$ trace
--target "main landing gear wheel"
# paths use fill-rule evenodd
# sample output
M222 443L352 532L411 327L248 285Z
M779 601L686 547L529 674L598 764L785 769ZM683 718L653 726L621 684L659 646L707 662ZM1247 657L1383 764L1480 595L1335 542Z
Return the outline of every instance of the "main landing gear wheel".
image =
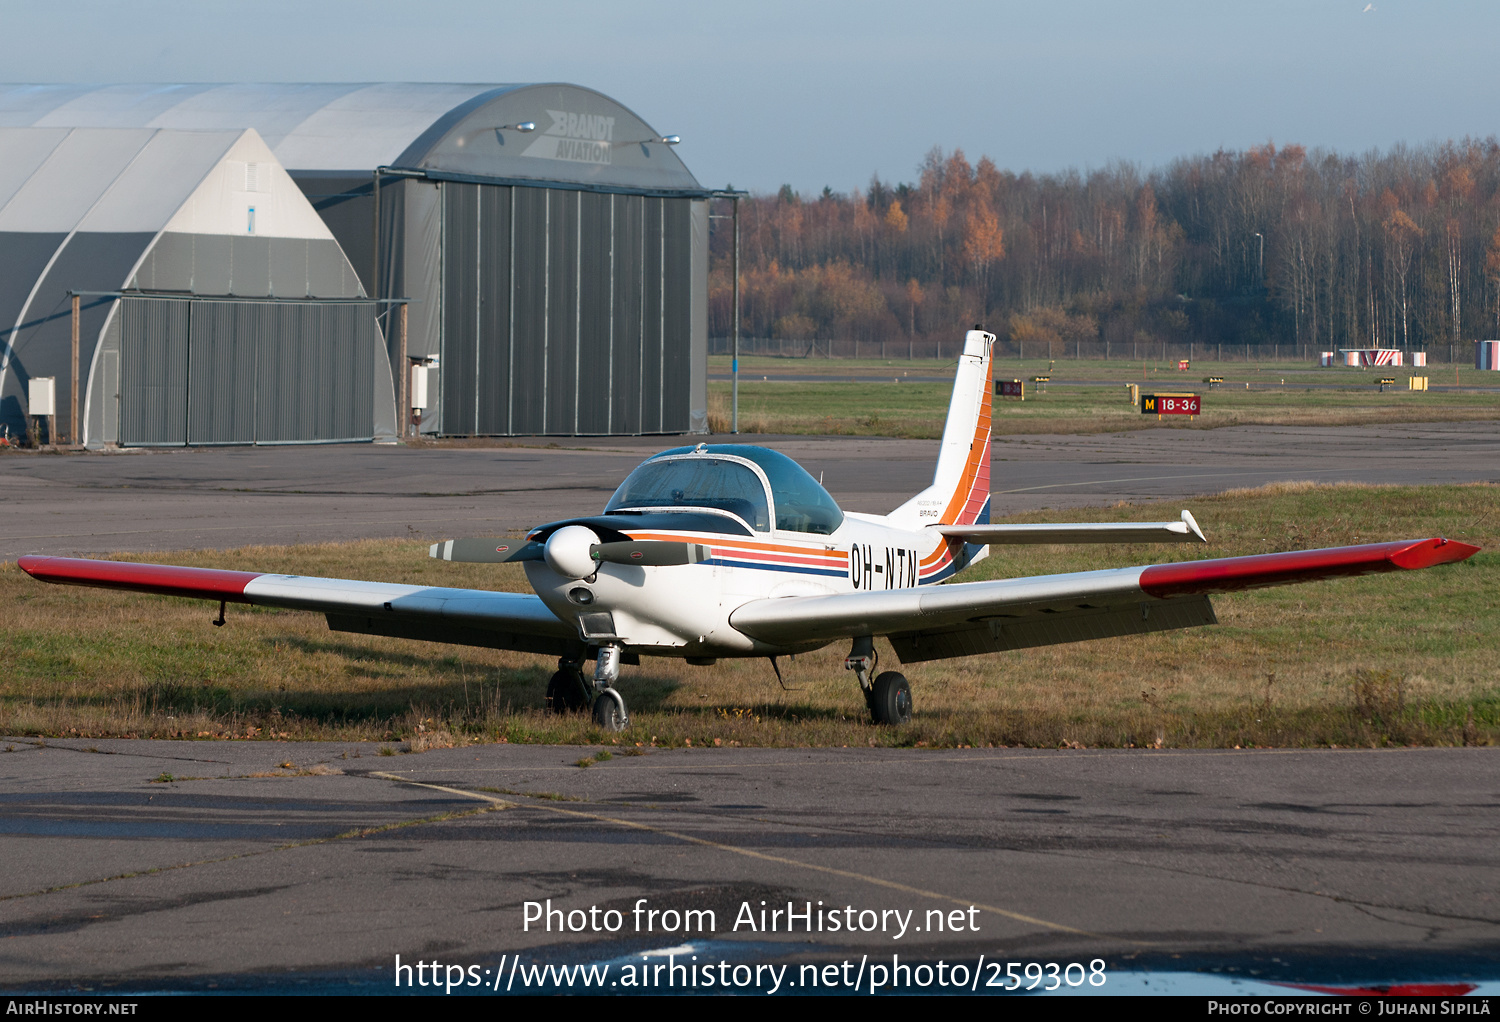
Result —
M622 732L629 723L623 698L614 688L607 688L600 691L593 704L593 719L604 730L610 732Z
M588 693L580 672L575 669L560 669L550 678L546 692L547 707L557 713L569 713L581 711L588 707L589 703Z
M900 673L892 671L880 674L874 681L870 697L870 706L875 723L893 725L905 724L911 720L913 703L910 687L907 679Z

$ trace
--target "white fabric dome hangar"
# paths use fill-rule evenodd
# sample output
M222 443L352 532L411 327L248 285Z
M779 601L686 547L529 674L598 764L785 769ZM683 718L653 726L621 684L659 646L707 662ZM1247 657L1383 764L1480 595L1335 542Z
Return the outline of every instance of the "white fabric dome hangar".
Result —
M305 442L394 438L395 414L392 379L374 304L364 301L359 279L329 230L254 130L64 128L0 128L0 420L15 433L25 428L31 379L53 377L61 413L53 420L71 443L138 445ZM74 328L77 332L77 428L73 426Z
M616 435L706 432L708 205L710 197L655 128L612 98L574 84L397 84L71 85L0 85L0 126L206 129L252 128L260 135L336 240L369 299L409 298L405 364L401 364L396 315L384 315L386 345L398 392L408 364L430 365L420 431L446 435Z

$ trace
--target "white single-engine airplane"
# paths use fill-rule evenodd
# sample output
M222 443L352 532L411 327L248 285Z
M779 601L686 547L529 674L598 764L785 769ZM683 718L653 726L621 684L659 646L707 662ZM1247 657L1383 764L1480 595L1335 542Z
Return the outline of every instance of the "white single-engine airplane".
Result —
M785 455L757 446L701 444L667 450L645 461L624 480L600 515L553 522L530 531L526 543L489 539L450 540L432 546L431 556L456 562L522 561L535 595L41 556L21 557L20 567L39 580L215 600L229 602L323 612L332 630L516 650L560 658L548 690L548 704L559 711L591 708L600 726L617 731L629 723L624 700L616 688L622 662L638 663L641 655L675 657L703 666L725 656L776 658L851 640L844 667L854 671L876 723L909 721L913 702L907 678L893 671L876 674L875 636L886 636L903 663L1214 624L1210 594L1457 562L1477 552L1476 546L1437 538L1021 578L937 585L987 555L989 544L1048 543L1207 542L1190 513L1166 523L1021 525L989 524L992 335L976 328L966 335L932 485L883 517L842 511L818 481ZM592 686L583 677L592 660Z

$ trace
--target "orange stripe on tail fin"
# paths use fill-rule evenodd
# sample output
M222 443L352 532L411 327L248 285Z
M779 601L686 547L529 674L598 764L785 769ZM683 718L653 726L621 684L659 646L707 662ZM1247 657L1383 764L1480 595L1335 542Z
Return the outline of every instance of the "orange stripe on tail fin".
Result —
M990 496L990 443L992 404L991 357L995 336L979 329L968 331L955 376L955 382L933 484L892 512L888 519L893 524L910 529L935 524L972 524L979 521Z

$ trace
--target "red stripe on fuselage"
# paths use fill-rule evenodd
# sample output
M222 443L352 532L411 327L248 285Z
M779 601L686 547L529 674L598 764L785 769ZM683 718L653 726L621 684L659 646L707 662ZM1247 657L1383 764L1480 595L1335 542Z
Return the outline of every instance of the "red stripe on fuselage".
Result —
M1158 598L1186 595L1231 592L1253 588L1406 569L1419 569L1463 560L1479 551L1479 547L1439 538L1434 538L1190 562L1153 566L1143 569L1139 584L1142 590Z
M244 594L245 586L265 573L181 567L150 564L28 555L19 559L19 566L34 578L51 583L91 586L139 592L246 603L251 602Z

